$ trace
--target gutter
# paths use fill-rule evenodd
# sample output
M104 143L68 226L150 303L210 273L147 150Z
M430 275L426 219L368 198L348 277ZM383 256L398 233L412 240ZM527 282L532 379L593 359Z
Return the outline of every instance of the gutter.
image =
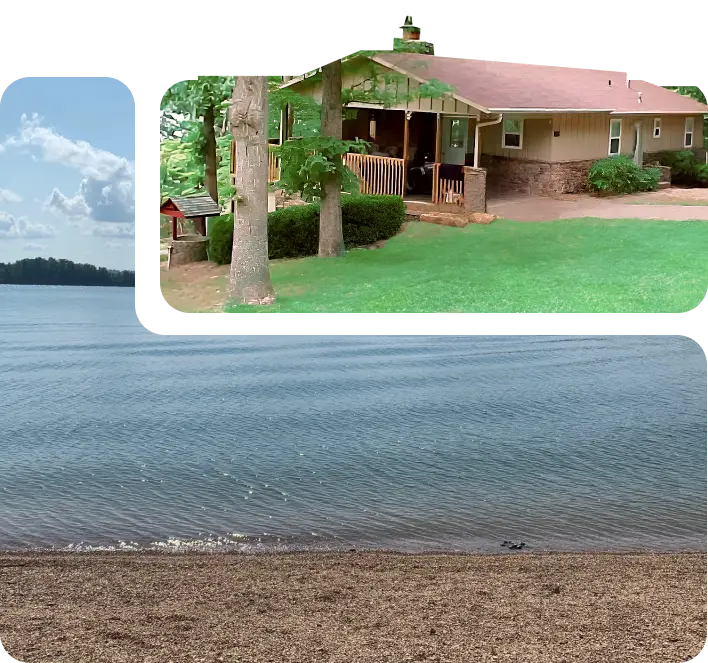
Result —
M483 123L476 123L475 130L475 141L474 156L474 160L473 164L475 168L479 168L479 144L480 128L483 127L495 125L501 123L503 119L503 115L501 112L496 120Z

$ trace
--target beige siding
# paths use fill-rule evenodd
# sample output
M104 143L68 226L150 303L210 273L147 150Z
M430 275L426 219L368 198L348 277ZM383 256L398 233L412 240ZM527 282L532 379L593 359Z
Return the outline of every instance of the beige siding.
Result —
M643 116L626 116L626 124L630 131L635 121L640 121L642 125L643 144L645 152L654 152L662 150L680 150L684 148L684 136L686 116ZM703 135L703 117L699 115L694 117L694 124L693 147L699 148L704 146ZM661 134L659 138L653 138L654 117L661 117ZM632 144L628 142L626 151L631 150Z
M532 118L526 117L524 123L521 149L510 149L502 147L502 123L480 128L480 153L522 160L551 161L551 154L552 120L548 117L540 118L536 117Z
M562 161L597 159L607 156L609 145L609 127L610 115L605 113L564 113L554 115L551 141L551 161L557 162ZM623 126L622 143L624 143L625 131ZM553 134L559 132L558 137Z

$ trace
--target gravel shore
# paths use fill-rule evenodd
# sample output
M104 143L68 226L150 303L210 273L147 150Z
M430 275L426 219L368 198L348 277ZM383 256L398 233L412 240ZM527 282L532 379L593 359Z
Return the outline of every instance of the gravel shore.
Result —
M678 663L696 656L706 641L706 553L653 554L649 553L515 553L500 555L424 554L410 555L382 552L345 553L299 553L254 555L202 553L74 553L0 554L0 638L7 652L22 662L130 662L357 663L452 662L577 663Z

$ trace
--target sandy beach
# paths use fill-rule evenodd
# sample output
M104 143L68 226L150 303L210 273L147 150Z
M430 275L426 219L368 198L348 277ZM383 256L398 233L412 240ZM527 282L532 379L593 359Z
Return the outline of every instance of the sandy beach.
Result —
M526 553L495 555L430 554L410 555L383 552L248 554L210 553L49 553L0 555L0 638L7 652L24 663L57 662L282 662L481 662L675 663L696 657L706 641L706 555L702 553Z

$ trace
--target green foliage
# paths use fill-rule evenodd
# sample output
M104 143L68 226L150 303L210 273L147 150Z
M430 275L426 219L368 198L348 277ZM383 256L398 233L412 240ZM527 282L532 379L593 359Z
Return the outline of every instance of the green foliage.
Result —
M233 214L219 216L211 223L209 231L209 242L208 251L210 260L221 265L230 263L232 251L234 221Z
M392 196L353 195L344 197L342 203L343 229L346 248L366 245L391 237L398 232L405 219L405 205L400 197ZM319 206L314 204L289 207L271 212L268 216L269 259L293 258L317 254L319 233ZM220 264L230 264L233 238L233 215L218 218L211 227L209 255L211 260Z
M282 81L281 77L269 77L268 105L269 109L269 139L279 138L280 132L281 112L288 104L294 117L293 136L314 136L319 135L320 127L320 104L312 97L300 94L289 88L281 88Z
M341 177L343 190L349 192L358 191L358 181L352 172L343 164L342 156L349 152L365 153L369 144L358 139L354 141L345 141L329 137L318 136L287 141L275 150L281 158L281 170L278 185L290 193L299 193L305 201L318 201L322 194L322 181L337 171Z
M617 155L596 161L589 170L588 177L588 182L591 189L598 192L620 194L656 190L660 179L660 170L655 168L642 168L636 165L633 160L623 155Z
M433 44L424 41L416 40L405 40L401 38L394 38L394 52L404 52L424 54L433 54Z
M692 150L682 150L680 151L663 151L659 153L659 160L662 165L667 166L671 168L671 178L673 183L681 184L691 186L708 186L708 166L704 163L700 163Z

